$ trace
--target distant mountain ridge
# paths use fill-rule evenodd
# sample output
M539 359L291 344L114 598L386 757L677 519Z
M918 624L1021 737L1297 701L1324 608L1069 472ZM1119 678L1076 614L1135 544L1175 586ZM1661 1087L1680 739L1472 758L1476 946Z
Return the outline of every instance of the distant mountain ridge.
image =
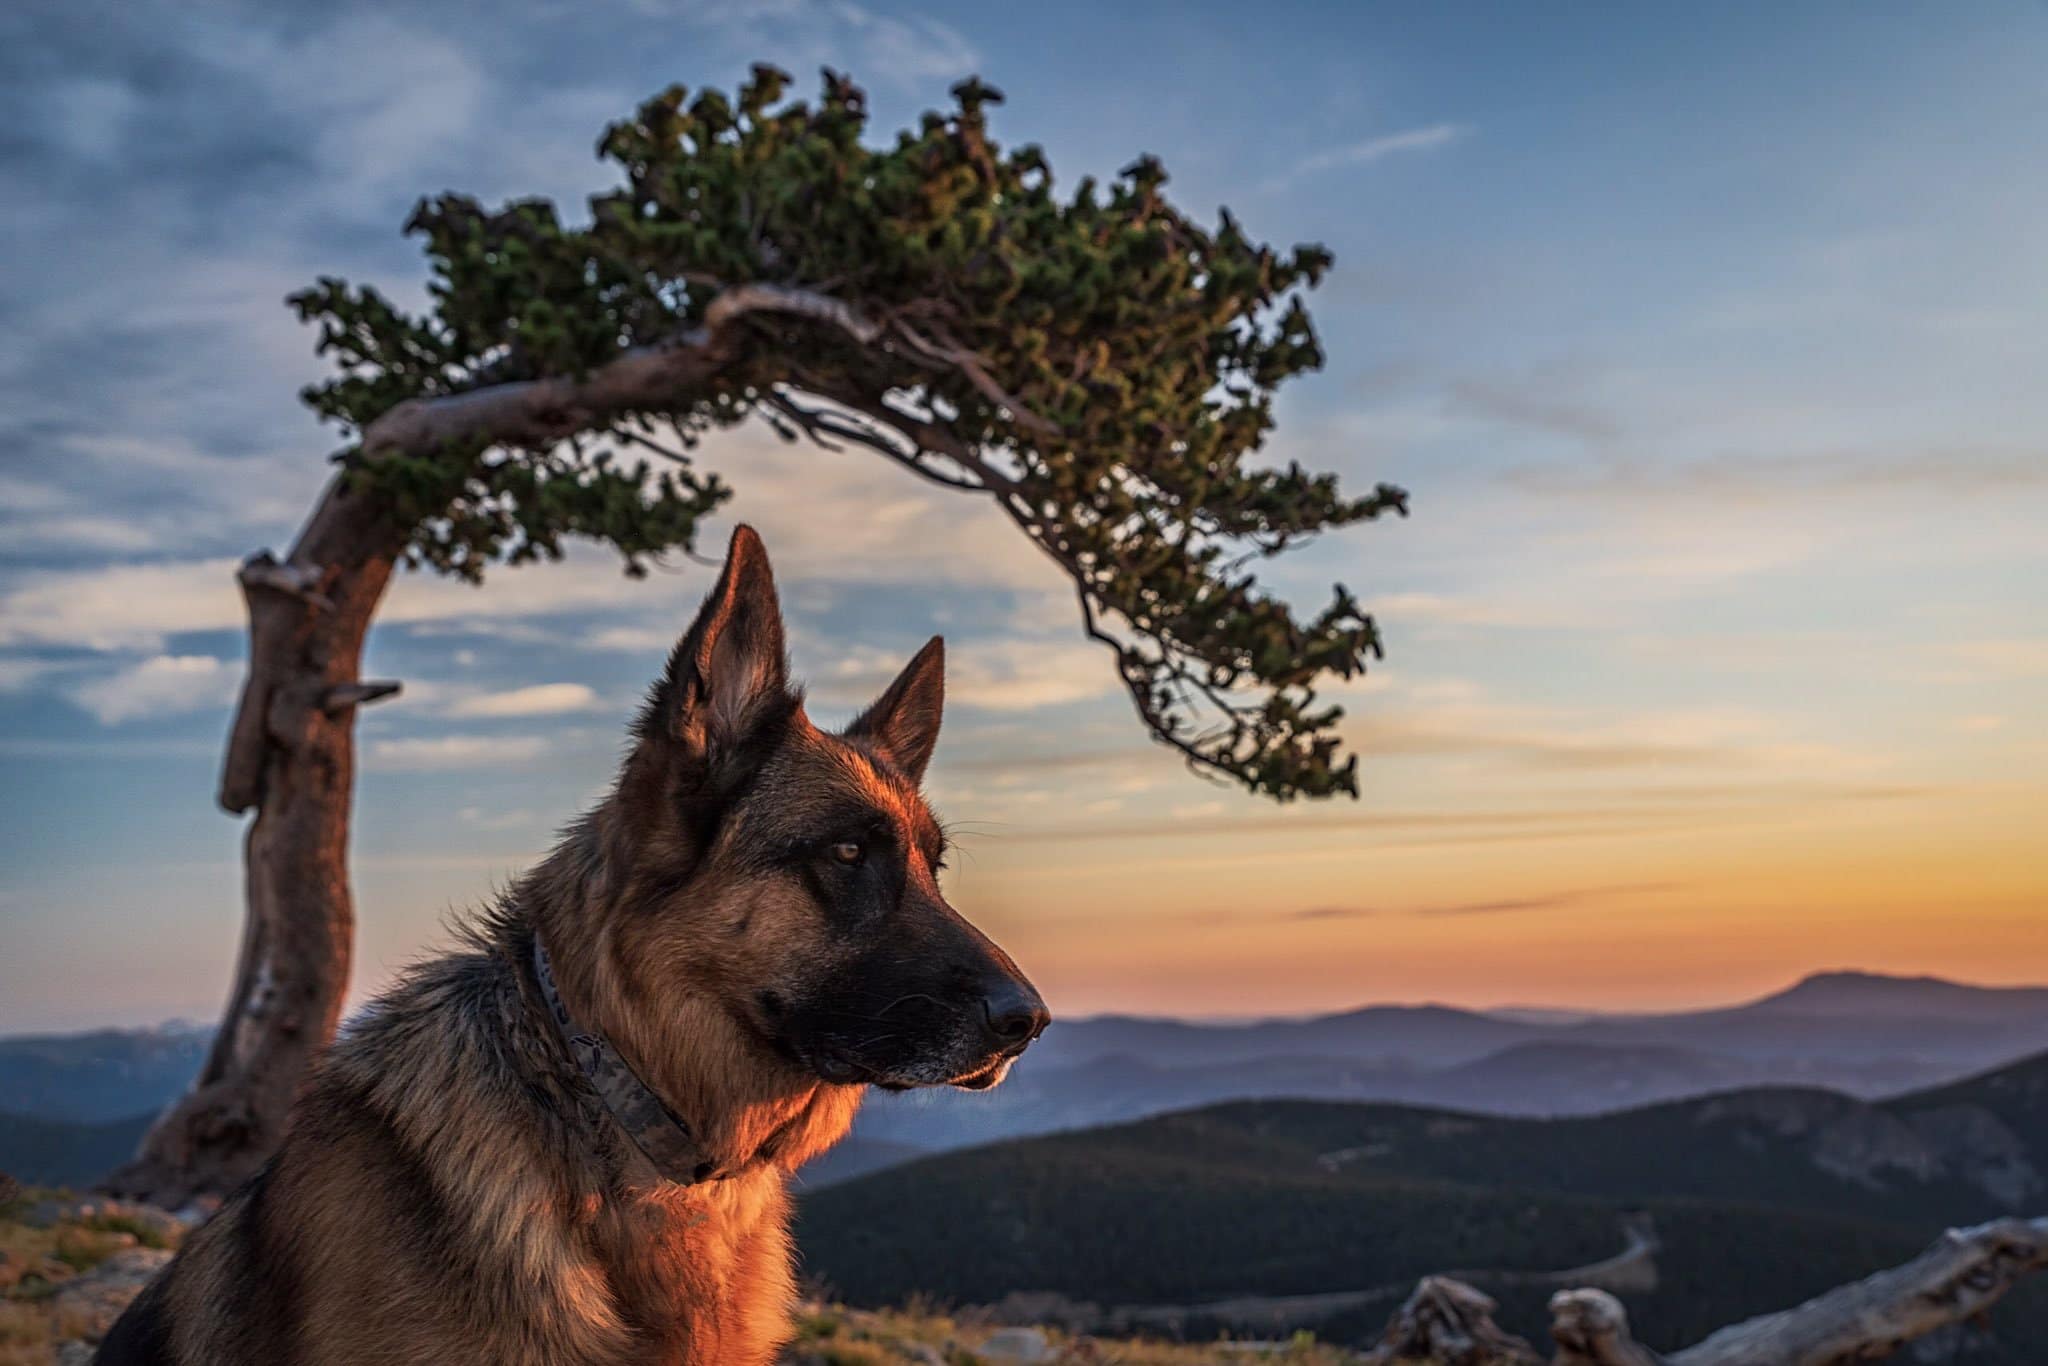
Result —
M1655 1014L1549 1015L1522 1008L1498 1014L1439 1005L1369 1006L1325 1016L1217 1024L1116 1015L1055 1023L999 1090L973 1095L931 1094L878 1098L863 1111L860 1134L942 1147L1106 1123L1219 1101L1264 1098L1376 1100L1514 1115L1584 1115L1748 1086L1822 1087L1869 1099L1934 1085L2048 1049L2048 988L1984 988L1933 978L1836 971L1814 974L1779 992L1728 1008Z
M1790 987L1751 1003L1749 1009L1825 1015L1894 1013L1897 1017L2002 1018L2016 1010L2027 1013L2048 1013L2048 986L1988 987L1965 984L1931 976L1904 977L1854 971L1833 971L1812 974Z
M1220 1023L1115 1015L1056 1022L997 1091L973 1094L942 1092L871 1098L855 1132L864 1145L821 1163L808 1176L814 1187L927 1150L1117 1122L1224 1101L1275 1098L1388 1102L1510 1115L1585 1115L1747 1087L1821 1087L1868 1100L1947 1082L2048 1047L2048 987L1985 988L1932 978L1831 970L1746 1003L1716 1009L1656 1014L1602 1014L1523 1007L1493 1013L1440 1005L1371 1005L1324 1016ZM101 1125L155 1111L184 1090L202 1063L209 1035L189 1026L0 1038L0 1110L27 1119Z
M186 1088L202 1066L212 1031L180 1024L145 1029L108 1029L70 1034L34 1034L0 1038L0 1111L37 1118L91 1124L121 1119L159 1108Z

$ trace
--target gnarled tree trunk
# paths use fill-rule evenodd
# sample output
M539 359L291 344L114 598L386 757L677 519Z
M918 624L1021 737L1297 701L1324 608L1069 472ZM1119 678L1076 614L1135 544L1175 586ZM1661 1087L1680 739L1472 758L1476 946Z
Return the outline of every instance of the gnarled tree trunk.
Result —
M354 708L397 690L394 684L362 684L358 672L364 640L401 548L399 534L364 495L352 495L338 478L330 484L286 560L254 555L238 571L250 625L248 672L226 752L219 799L230 813L256 812L245 841L246 924L232 991L205 1066L189 1092L156 1120L135 1159L107 1179L113 1193L174 1207L202 1197L224 1196L253 1174L277 1144L298 1085L337 1025L349 974L354 918L347 863L354 757Z

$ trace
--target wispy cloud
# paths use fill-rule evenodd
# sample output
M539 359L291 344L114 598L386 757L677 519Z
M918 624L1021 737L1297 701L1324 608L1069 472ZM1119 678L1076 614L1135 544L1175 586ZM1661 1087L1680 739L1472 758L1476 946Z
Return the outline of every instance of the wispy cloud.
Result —
M2048 638L2017 637L1956 642L1944 651L1956 666L1942 678L1946 681L1973 681L2024 679L2048 677Z
M597 695L590 687L577 683L550 683L461 698L448 708L448 716L464 719L527 717L560 714L592 710L598 705Z
M371 757L380 765L395 770L439 770L496 766L533 761L546 752L547 743L542 737L459 737L390 739L376 740L370 747Z
M457 813L458 819L471 828L482 831L501 831L527 829L543 824L542 818L532 811L525 809L516 809L504 811L490 811L474 806L459 809Z
M240 665L210 656L157 655L113 674L82 683L72 691L72 699L108 726L135 719L178 714L224 705L232 699L241 677Z
M848 0L781 0L768 4L739 5L720 0L629 0L630 7L644 14L684 20L719 34L729 45L751 51L775 51L777 63L793 71L813 70L821 64L847 69L864 81L906 87L968 74L980 63L980 55L962 33L944 22L917 14L889 15Z
M1392 915L1429 918L1486 915L1562 909L1596 901L1636 896L1649 896L1676 889L1684 884L1667 881L1578 888L1536 895L1390 907L1327 906L1310 908L1286 914L1278 918L1298 920L1340 920L1370 918ZM1271 918L1269 913L1245 912L1263 918Z
M1327 171L1368 165L1398 154L1432 150L1447 146L1467 136L1470 130L1464 125L1456 123L1438 123L1408 129L1322 150L1298 161L1290 168L1268 180L1261 188L1267 192L1280 190Z
M2038 449L1974 447L1924 450L1848 449L1767 453L1727 452L1686 459L1655 458L1643 453L1614 454L1595 461L1531 464L1508 469L1504 478L1510 486L1548 495L1638 501L1668 506L1675 500L1703 496L1758 500L1782 499L1787 493L1838 495L1974 496L2006 497L2048 486L2048 455ZM1569 404L1547 406L1536 396L1502 392L1491 405L1469 406L1469 412L1579 436L1592 443L1618 433L1612 420Z
M1025 712L1104 695L1118 687L1111 659L1101 647L1075 640L998 639L949 644L946 663L947 703L996 712ZM843 656L836 665L816 672L811 679L812 695L830 705L860 706L873 698L900 670L908 655L864 647Z
M1567 437L1586 444L1603 444L1621 435L1617 418L1587 403L1558 393L1555 385L1539 385L1494 378L1458 378L1451 381L1444 395L1444 411L1455 416L1468 417L1494 424Z
M1398 903L1379 905L1320 905L1291 910L1262 906L1236 906L1221 908L1195 908L1175 913L1172 918L1183 922L1206 925L1249 923L1268 924L1370 920L1393 918L1442 918L1497 915L1559 910L1595 903L1656 896L1690 885L1679 881L1654 881L1569 888L1525 895L1438 902Z
M26 656L12 657L0 656L0 694L22 691L30 687L54 671L57 667L49 661Z

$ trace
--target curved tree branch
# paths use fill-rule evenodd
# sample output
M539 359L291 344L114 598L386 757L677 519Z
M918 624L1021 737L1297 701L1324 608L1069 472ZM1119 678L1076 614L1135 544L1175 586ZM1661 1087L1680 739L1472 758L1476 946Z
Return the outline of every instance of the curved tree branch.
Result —
M358 449L366 460L393 454L428 455L446 446L542 448L640 412L665 409L706 382L732 359L734 325L751 314L776 313L829 323L862 344L875 342L881 330L840 300L815 291L750 282L725 288L710 300L703 324L665 343L630 349L584 375L505 381L450 394L404 400L371 422L362 434Z

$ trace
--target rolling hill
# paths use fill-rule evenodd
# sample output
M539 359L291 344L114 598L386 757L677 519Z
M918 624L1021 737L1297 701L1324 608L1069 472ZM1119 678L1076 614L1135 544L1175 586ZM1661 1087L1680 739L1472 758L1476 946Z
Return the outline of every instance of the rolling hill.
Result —
M1213 1302L1263 1296L1326 1334L1366 1341L1415 1277L1434 1270L1467 1273L1503 1301L1504 1321L1536 1334L1553 1273L1597 1263L1621 1250L1632 1219L1646 1216L1656 1244L1623 1292L1642 1339L1669 1348L1906 1258L1941 1228L2048 1201L2048 1054L1960 1084L1879 1104L1810 1089L1745 1091L1586 1118L1551 1120L1493 1118L1400 1106L1288 1102L1237 1103L930 1157L804 1196L799 1231L808 1269L856 1303L894 1303L913 1293L984 1305L1022 1293L1091 1321L1215 1328L1250 1310ZM1998 1335L2007 1343L2048 1340L2048 1287L2032 1286L1999 1312ZM1988 1346L1984 1362L2028 1359Z

